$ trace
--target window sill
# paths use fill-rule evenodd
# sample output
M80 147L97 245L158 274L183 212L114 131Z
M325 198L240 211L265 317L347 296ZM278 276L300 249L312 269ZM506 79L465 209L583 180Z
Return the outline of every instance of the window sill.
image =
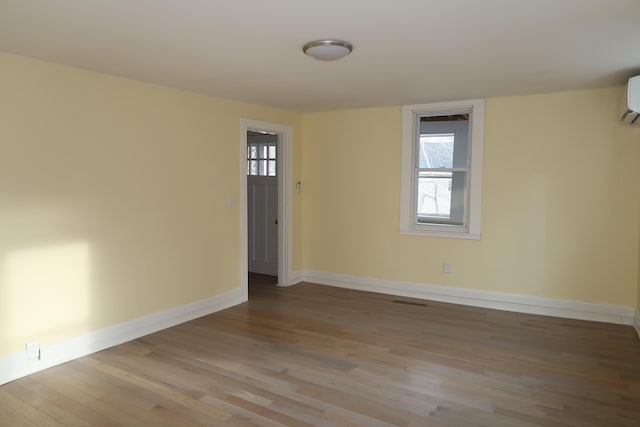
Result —
M415 236L428 237L445 238L449 238L469 240L481 240L481 234L474 234L466 232L444 231L425 229L410 229L408 230L400 230L401 235Z

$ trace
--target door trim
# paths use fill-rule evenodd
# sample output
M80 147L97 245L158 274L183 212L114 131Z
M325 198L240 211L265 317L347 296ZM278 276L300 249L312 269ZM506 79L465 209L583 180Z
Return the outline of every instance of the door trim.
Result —
M292 273L292 205L291 194L292 182L291 175L292 163L293 127L286 125L248 119L240 119L240 198L239 202L240 216L241 259L240 268L241 292L243 302L248 300L248 228L247 224L248 216L247 189L247 131L265 131L278 135L277 171L278 181L278 286L289 286Z

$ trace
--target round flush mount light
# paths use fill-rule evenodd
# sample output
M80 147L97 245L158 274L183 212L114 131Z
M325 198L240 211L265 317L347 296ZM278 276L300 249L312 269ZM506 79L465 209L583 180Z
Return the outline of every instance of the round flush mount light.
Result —
M352 44L346 41L331 39L311 41L303 46L303 52L307 55L315 59L325 61L331 61L340 59L346 56L352 52L353 48Z

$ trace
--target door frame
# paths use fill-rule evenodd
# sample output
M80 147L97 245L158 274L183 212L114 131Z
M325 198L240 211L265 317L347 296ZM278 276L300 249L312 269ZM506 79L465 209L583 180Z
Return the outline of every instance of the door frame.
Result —
M240 216L241 260L240 268L241 294L243 302L248 300L248 223L247 180L247 131L262 131L276 134L278 139L277 154L278 202L278 286L289 286L292 273L292 207L291 194L292 178L291 180L293 130L292 126L249 119L240 119L240 198L239 202Z

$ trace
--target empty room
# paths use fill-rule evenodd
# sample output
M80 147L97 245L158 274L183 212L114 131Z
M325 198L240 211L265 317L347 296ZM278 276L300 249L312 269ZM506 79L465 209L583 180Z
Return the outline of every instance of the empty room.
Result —
M636 0L400 0L396 1L118 0L0 0L0 426L85 426L640 427L640 3Z

